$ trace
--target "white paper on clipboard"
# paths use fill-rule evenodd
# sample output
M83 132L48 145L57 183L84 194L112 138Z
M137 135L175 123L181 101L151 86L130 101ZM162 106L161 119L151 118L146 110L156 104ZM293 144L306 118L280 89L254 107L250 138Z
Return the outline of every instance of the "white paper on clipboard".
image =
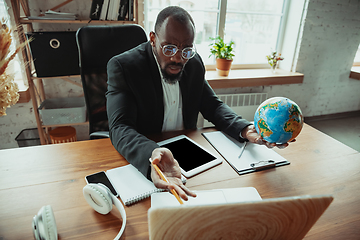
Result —
M287 160L273 150L266 147L267 146L251 143L247 143L243 153L242 149L246 143L241 143L233 138L229 136L221 131L213 131L215 132L202 133L203 135L209 142L226 160L239 174L244 174L271 167L275 167L290 164Z

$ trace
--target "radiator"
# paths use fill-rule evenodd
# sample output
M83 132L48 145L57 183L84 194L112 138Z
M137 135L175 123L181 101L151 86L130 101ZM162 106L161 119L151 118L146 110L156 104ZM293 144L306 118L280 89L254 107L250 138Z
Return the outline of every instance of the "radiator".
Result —
M254 115L256 110L261 103L267 99L267 93L247 93L243 94L220 94L218 95L219 99L225 103L233 109L237 114L250 121L253 121ZM200 114L198 123L198 127L208 127L213 126L213 124L204 119Z

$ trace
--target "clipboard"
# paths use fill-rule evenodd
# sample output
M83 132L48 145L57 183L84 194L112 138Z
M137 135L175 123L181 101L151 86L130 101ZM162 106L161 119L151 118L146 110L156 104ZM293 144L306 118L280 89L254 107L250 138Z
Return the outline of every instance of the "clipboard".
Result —
M201 133L206 139L222 156L233 168L239 175L241 175L270 168L282 166L290 164L291 163L273 150L266 147L267 146L246 142L242 143L236 140L225 133L221 131L213 131L215 132Z

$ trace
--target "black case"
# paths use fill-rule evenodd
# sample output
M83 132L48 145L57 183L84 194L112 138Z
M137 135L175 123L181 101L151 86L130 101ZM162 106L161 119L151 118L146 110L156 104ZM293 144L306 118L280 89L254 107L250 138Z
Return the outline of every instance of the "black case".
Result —
M79 57L77 45L76 40L76 31L69 31L67 32L41 32L27 33L28 38L32 37L33 39L30 43L30 47L33 58L36 71L38 77L52 77L59 76L78 75L80 74L79 63Z

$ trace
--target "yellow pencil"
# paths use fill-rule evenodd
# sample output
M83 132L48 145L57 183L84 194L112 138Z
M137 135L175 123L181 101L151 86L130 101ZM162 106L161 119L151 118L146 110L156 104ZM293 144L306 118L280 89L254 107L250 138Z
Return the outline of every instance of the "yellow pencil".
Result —
M169 182L158 166L152 162L151 158L148 160L150 161L152 165L160 176L162 180L163 180L168 183L169 183ZM181 204L183 204L183 202L175 190L176 189L172 189L170 190L171 192L176 198L179 202Z

